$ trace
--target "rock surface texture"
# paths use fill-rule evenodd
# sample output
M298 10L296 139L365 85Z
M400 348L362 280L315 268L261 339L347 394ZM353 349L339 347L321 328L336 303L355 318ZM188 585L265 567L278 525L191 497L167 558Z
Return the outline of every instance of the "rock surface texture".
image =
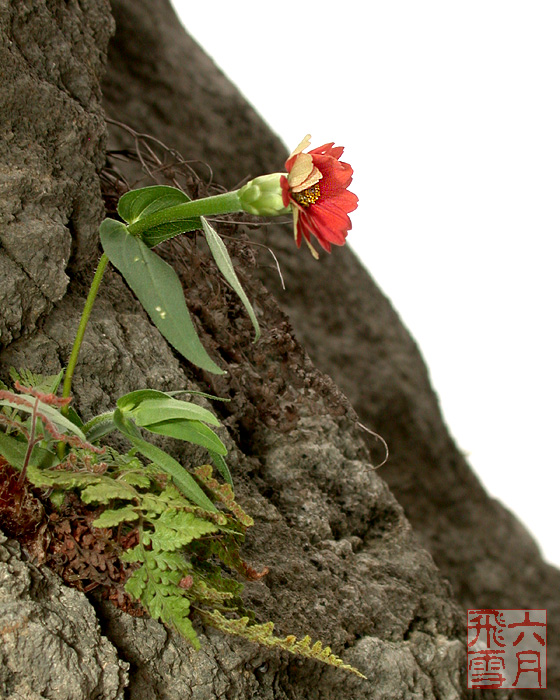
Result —
M165 254L180 274L204 345L229 374L211 377L183 363L162 340L116 271L109 271L88 328L74 387L83 417L110 408L120 394L144 386L166 390L187 386L231 398L230 403L211 406L221 419L238 498L255 519L244 553L251 564L271 569L262 581L247 585L247 599L262 621L274 619L278 633L320 638L367 676L366 680L200 628L202 648L198 653L156 621L133 617L66 587L53 575L30 564L14 542L0 539L0 694L5 698L183 700L187 699L339 700L478 697L466 690L465 606L548 607L551 643L558 624L558 573L543 564L534 545L512 516L487 498L447 435L419 353L398 318L348 250L339 250L317 265L294 251L286 229L270 229L270 244L278 252L288 288L281 300L315 362L342 386L353 405L330 378L312 364L286 316L249 267L240 264L239 273L262 323L263 337L255 346L249 319L191 236L168 244ZM112 4L91 0L0 1L3 140L1 147L0 257L3 279L0 318L2 375L10 365L54 373L66 362L98 252L96 230L104 212L98 176L104 161L105 125L100 105L107 41L117 22L103 89L107 115L158 137L190 159L209 161L219 182L229 186L245 177L281 168L286 150L184 31L165 0L117 0ZM372 464L355 411L390 442L392 462L386 474L414 526ZM230 245L236 260L251 260L247 237L241 234ZM558 687L557 651L550 642L549 688ZM195 449L176 452L185 464L199 464L205 454ZM453 591L424 547L432 550ZM124 132L114 129L110 141L117 145ZM323 290L328 288L341 308L334 306ZM351 317L355 305L361 305L360 319ZM484 698L507 697L487 690Z

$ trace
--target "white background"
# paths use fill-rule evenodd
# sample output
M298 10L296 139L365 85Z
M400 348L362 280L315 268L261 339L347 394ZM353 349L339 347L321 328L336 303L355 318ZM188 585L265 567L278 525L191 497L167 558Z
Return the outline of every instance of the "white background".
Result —
M352 189L361 199L348 240L396 308L422 349L451 431L490 493L511 508L536 536L548 560L560 565L558 448L560 392L558 314L560 284L558 275L560 178L560 5L559 1L473 0L389 0L301 3L230 2L196 3L172 0L185 26L291 149L310 131L315 147L331 140L346 147L344 158L356 171Z

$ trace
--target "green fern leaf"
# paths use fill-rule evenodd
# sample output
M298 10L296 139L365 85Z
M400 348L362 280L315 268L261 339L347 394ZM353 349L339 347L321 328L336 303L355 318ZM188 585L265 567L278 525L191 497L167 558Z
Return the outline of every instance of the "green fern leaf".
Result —
M89 486L83 490L81 497L85 504L93 503L106 504L115 499L128 500L136 499L137 495L133 488L124 483L108 478L103 478L99 483Z
M235 499L232 487L230 483L220 484L212 475L212 469L211 465L203 465L195 469L195 473L202 482L210 489L217 500L223 503L224 506L233 513L240 522L247 527L253 526L254 522L252 518L244 512Z
M146 475L133 471L122 473L121 480L135 487L144 489L148 489L151 484L151 479Z
M324 647L319 641L311 646L311 639L308 635L299 641L293 634L281 639L273 635L274 626L272 622L251 625L247 617L232 619L226 618L218 610L201 612L203 619L213 626L222 631L251 640L261 645L272 648L280 648L293 654L320 661L327 664L350 672L362 678L366 678L363 674L353 667L347 664L333 653L329 647Z
M162 551L157 553L155 560L158 568L161 570L169 569L175 571L180 571L182 576L187 564L184 555L178 553Z
M137 600L141 600L148 581L148 574L145 567L142 567L132 572L124 587L126 592L127 592Z
M154 550L172 551L178 549L203 536L219 530L218 526L208 521L197 517L192 513L178 510L168 509L161 514L158 518L153 520L154 529L152 533L144 531L143 536L143 544L151 545Z
M10 377L14 383L17 381L23 386L33 388L40 392L48 394L52 393L56 393L63 375L63 369L58 375L45 375L31 372L30 370L24 369L17 370L11 366L9 370Z
M120 556L120 558L123 562L130 563L142 562L144 559L143 547L140 544L134 547L124 551Z
M83 489L97 484L101 481L102 477L91 473L86 473L72 472L60 470L40 469L34 464L30 463L28 466L27 475L28 480L36 487L53 488L61 488L65 490L70 490L76 488Z
M169 595L161 598L160 605L161 611L158 616L163 622L173 626L179 633L190 641L197 650L200 648L200 643L189 617L190 609L190 602L188 598L184 596L175 594L177 595Z
M114 527L123 522L132 522L138 519L139 516L136 510L131 506L122 507L122 508L106 510L96 519L92 522L92 526L100 528L109 528Z
M198 638L189 618L190 610L190 600L183 594L179 584L183 576L183 568L187 565L184 559L170 559L166 552L165 565L177 565L177 569L164 570L160 566L163 562L160 558L161 554L148 550L143 550L144 565L132 573L125 585L125 590L144 605L151 617L171 626L191 642L197 650L200 646Z

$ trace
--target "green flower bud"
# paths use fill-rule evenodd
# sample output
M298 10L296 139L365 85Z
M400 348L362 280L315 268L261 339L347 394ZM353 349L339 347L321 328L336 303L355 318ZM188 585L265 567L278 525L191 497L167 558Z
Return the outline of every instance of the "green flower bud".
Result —
M242 187L237 193L243 210L251 214L261 216L276 216L286 214L290 212L290 207L285 207L283 203L282 191L280 180L282 173L274 173L255 178Z

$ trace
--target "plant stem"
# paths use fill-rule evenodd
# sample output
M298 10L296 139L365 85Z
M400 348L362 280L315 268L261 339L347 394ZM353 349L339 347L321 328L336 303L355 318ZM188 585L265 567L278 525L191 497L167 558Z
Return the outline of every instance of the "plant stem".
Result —
M236 190L211 197L191 201L161 210L146 216L131 224L127 227L130 234L137 236L150 229L165 223L190 219L195 219L201 216L209 216L235 212L243 210Z
M62 394L63 398L69 397L71 392L72 380L85 331L94 302L107 264L109 260L104 252L99 261L85 304L76 335L67 367L65 373ZM68 415L68 407L66 406L61 409L63 415Z
M35 398L35 400L31 417L31 428L28 440L28 444L26 454L24 459L21 473L18 481L18 485L21 486L25 480L27 468L29 463L34 446L40 441L36 439L35 435L36 431L37 415L37 410L39 402L39 398Z

